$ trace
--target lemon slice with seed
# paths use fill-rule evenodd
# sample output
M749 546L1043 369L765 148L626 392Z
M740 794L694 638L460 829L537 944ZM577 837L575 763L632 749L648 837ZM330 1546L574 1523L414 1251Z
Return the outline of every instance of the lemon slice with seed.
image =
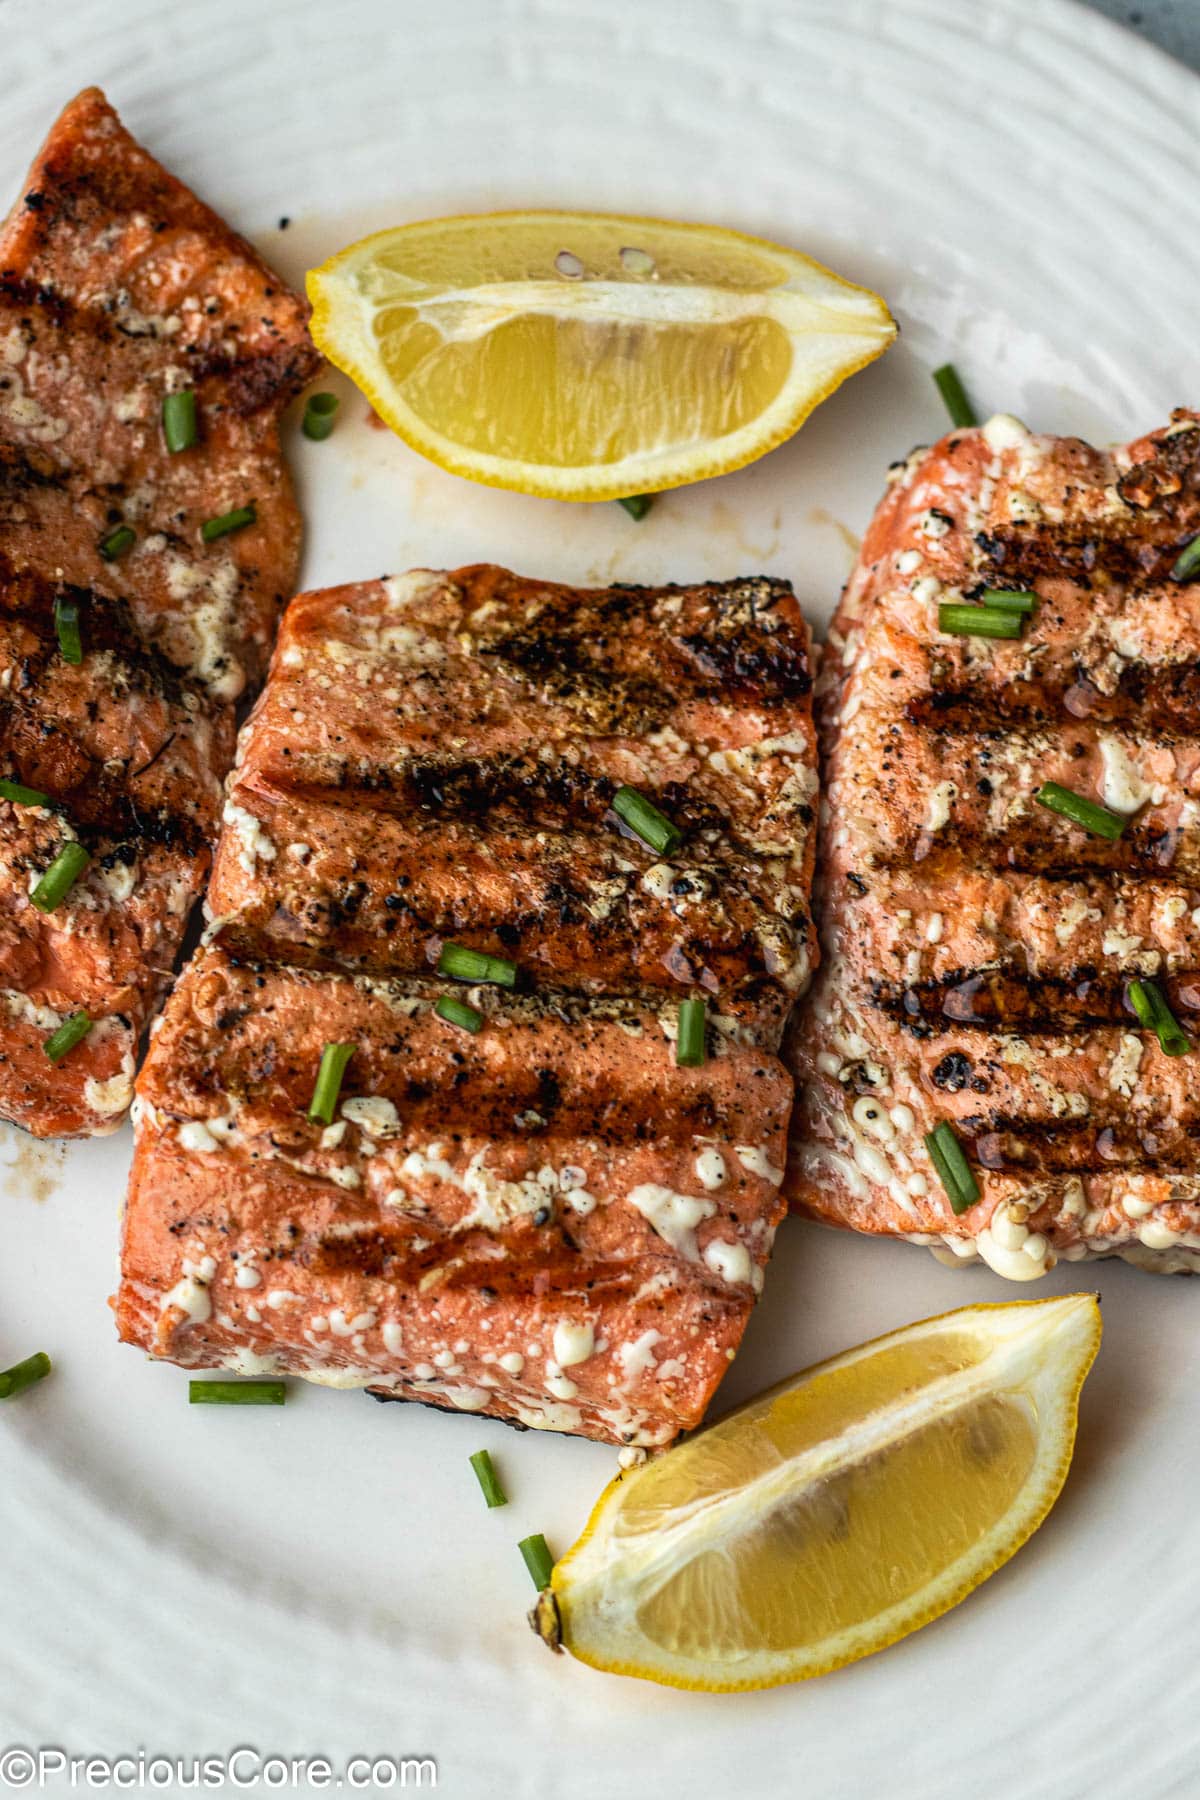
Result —
M592 501L669 488L742 467L792 434L817 404L888 346L897 330L884 301L796 251L722 229L621 216L537 212L443 218L385 230L348 247L307 276L315 343L365 392L375 410L406 442L444 468L480 482L565 499Z
M834 1358L759 1397L672 1451L617 1479L602 1495L581 1538L556 1567L533 1618L543 1636L595 1667L683 1687L731 1692L815 1676L882 1648L948 1610L1014 1554L1043 1520L1061 1489L1071 1458L1080 1388L1099 1346L1101 1327L1097 1299L1086 1295L972 1307L919 1323Z

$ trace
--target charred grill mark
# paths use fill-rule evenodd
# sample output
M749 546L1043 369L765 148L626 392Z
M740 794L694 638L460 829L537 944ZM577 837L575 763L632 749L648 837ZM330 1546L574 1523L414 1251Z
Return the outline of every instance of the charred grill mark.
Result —
M1076 661L1072 667L1035 684L1016 679L999 688L990 677L975 683L963 679L913 696L905 703L904 715L913 726L948 736L1003 733L1016 729L1040 730L1061 724L1065 716L1100 724L1129 724L1140 734L1176 737L1200 735L1200 661L1157 664L1130 661L1122 667L1114 692L1104 692L1093 677L1108 681L1098 668Z
M1048 814L1045 822L1040 818L1007 821L1002 831L942 828L935 840L918 828L894 853L879 857L876 868L902 873L918 867L924 885L952 885L965 868L1036 877L1051 882L1167 876L1180 880L1200 879L1200 842L1193 834L1185 839L1179 829L1152 830L1135 819L1115 842L1092 837L1068 825L1060 833Z
M24 571L18 571L0 554L0 629L9 620L35 639L36 651L21 658L19 686L27 691L58 661L58 650L53 607L59 597L79 603L88 653L109 652L117 665L107 678L108 686L130 692L154 694L175 708L184 708L186 694L198 712L203 704L202 691L173 663L140 635L125 604L91 589L43 579Z
M982 558L978 571L987 582L1005 581L1033 585L1040 578L1067 579L1085 588L1091 586L1098 574L1135 586L1170 581L1171 568L1184 544L1200 529L1200 499L1194 487L1143 511L1126 512L1115 527L1094 519L1084 527L1047 523L1018 528L1002 527L976 533L975 542Z
M549 930L579 930L596 956L618 958L627 974L604 971L605 989L626 994L658 975L657 986L671 993L694 984L706 974L722 978L722 995L760 993L771 984L766 954L754 924L768 916L766 906L739 882L731 867L719 912L693 921L673 920L666 933L648 939L645 921L638 926L618 903L601 919L588 910L589 889L564 878L548 882L538 904L497 919L483 918L477 900L468 893L436 909L412 893L373 894L364 912L369 889L360 881L248 904L228 929L239 943L318 969L421 973L426 968L428 943L470 930L476 946L487 949L494 934L500 952L520 958L524 948L533 955ZM789 918L769 915L780 942L801 934L807 929L807 913L800 908ZM626 897L637 890L637 873L627 880Z
M476 653L495 660L561 702L587 711L604 701L636 731L652 728L682 697L753 696L767 705L802 697L811 690L812 676L802 624L780 613L785 602L796 610L791 585L762 578L690 588L673 585L656 589L622 584L611 589L570 594L564 602L557 590L529 590L529 585L511 577L485 590L501 593L522 621L517 628L479 642ZM648 621L655 625L655 647L649 654L627 626ZM681 627L666 608L676 596L694 617L694 628Z
M1157 441L1151 457L1134 466L1117 481L1118 492L1127 505L1139 510L1159 509L1165 511L1173 525L1180 511L1191 510L1192 531L1200 521L1195 515L1200 508L1200 434L1193 430L1174 433ZM1180 410L1172 416L1177 422L1188 416Z
M123 607L117 607L90 589L78 589L59 582L57 593L79 600L87 653L109 652L114 663L106 675L106 686L116 693L146 693L188 713L199 712L204 702L178 669L134 631ZM0 627L6 617L20 617L20 625L36 639L36 650L24 654L14 666L13 687L30 695L58 666L59 651L52 610L35 614L18 613L0 575ZM195 701L193 707L185 707L185 695Z
M730 632L688 634L677 640L693 664L712 684L710 691L756 698L766 703L780 703L807 695L811 691L812 677L805 648L799 639L782 633L773 636L736 631Z
M943 979L907 984L872 981L870 992L873 1006L917 1037L928 1038L949 1030L1028 1035L1050 1035L1119 1025L1140 1030L1126 997L1129 981L1137 977L1082 965L1065 976L1029 975L1014 967L984 971L963 969ZM1200 970L1176 970L1166 977L1154 976L1182 1022L1200 1010ZM965 1055L947 1068L937 1084L953 1092L968 1084Z
M340 793L350 796L369 794L380 810L402 814L413 808L438 815L439 820L459 820L484 823L503 807L524 819L547 823L551 818L567 821L583 816L602 817L609 806L616 784L607 776L598 776L561 756L552 763L532 756L452 758L414 755L399 766L380 762L366 767L345 761L331 769L331 790L308 783L298 784L292 791L324 802Z
M0 444L0 505L39 489L63 489L66 485L66 475L55 461L44 452ZM0 569L7 568L7 559L1 559Z
M222 384L222 406L245 419L263 410L276 411L282 394L296 394L312 376L312 350L307 344L294 345L283 343L268 352L258 346L251 352L234 357L213 349L198 350L190 362L194 382L216 380Z
M985 1094L991 1088L987 1075L978 1073L972 1059L959 1049L948 1053L942 1058L931 1073L931 1079L934 1085L943 1091L953 1093L968 1089Z
M1062 1182L1085 1176L1111 1176L1125 1169L1174 1177L1195 1196L1200 1190L1195 1173L1195 1145L1200 1136L1200 1116L1179 1120L1146 1112L1132 1119L1127 1104L1111 1094L1104 1101L1094 1102L1085 1117L1031 1118L1000 1109L957 1117L954 1126L981 1168L996 1173L1048 1176ZM1181 1192L1171 1198L1187 1197Z
M0 273L0 311L17 312L36 312L57 329L61 329L77 315L78 309L56 288L20 275L13 269L2 269ZM45 235L54 220L55 214L47 209L42 212L38 222L38 235Z
M137 844L156 845L173 849L190 858L208 852L209 835L205 821L198 815L191 818L168 806L141 806L121 785L120 779L106 774L101 767L93 779L82 779L54 795L52 807L68 815L80 838L89 849L109 838ZM17 779L38 773L18 767Z
M535 690L541 698L585 716L595 730L641 736L661 725L677 702L655 681L629 673L616 676L598 664L574 635L558 635L535 630L524 634L513 633L496 642L479 644L478 655Z
M329 756L278 785L278 792L316 804L353 807L368 794L374 811L400 819L416 838L456 826L485 838L508 831L514 826L560 831L567 837L578 835L580 849L601 843L653 856L609 809L618 782L564 757L552 761L526 756L446 758L416 755L390 765ZM715 866L725 879L725 860L763 859L764 851L743 845L736 822L724 810L683 782L669 781L646 791L686 835L673 860L703 868ZM773 855L789 857L794 846L782 839ZM801 806L795 812L804 824L811 824L811 808Z

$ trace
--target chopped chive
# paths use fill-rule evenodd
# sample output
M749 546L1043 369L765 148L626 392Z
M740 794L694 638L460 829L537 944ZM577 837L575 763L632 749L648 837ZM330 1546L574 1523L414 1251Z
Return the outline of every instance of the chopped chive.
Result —
M442 946L437 965L438 972L458 980L493 984L508 987L515 986L518 972L515 963L450 942L445 942Z
M282 1380L250 1380L236 1381L195 1379L189 1381L189 1404L269 1406L283 1406L286 1399L286 1386Z
M81 1009L65 1020L45 1041L44 1049L51 1062L59 1062L88 1035L92 1028L93 1022L87 1011Z
M978 1201L981 1190L953 1128L947 1121L943 1121L923 1140L956 1215L960 1215Z
M689 997L679 1002L676 1047L676 1064L682 1067L696 1067L704 1065L706 1054L706 1001L699 997Z
M434 1013L448 1023L473 1034L478 1032L484 1024L484 1015L475 1008L451 996L447 995L439 998L434 1007Z
M1194 577L1200 576L1200 534L1196 534L1185 547L1173 565L1171 573L1173 579L1180 582L1189 581Z
M8 779L0 779L0 797L13 803L29 807L49 807L49 797L43 793Z
M31 904L44 913L53 912L66 897L90 861L88 851L77 841L69 841L60 851L46 870L30 895Z
M1005 611L1023 614L1030 614L1037 608L1039 596L1031 590L1019 590L989 589L982 596L984 605Z
M652 508L654 497L651 493L641 495L619 497L618 504L636 521L642 520Z
M125 523L116 527L99 541L98 550L103 559L111 562L125 553L136 542L136 532Z
M80 609L77 601L60 595L54 601L54 621L61 653L66 663L79 666L83 660L83 654L80 627Z
M954 426L962 428L976 426L978 421L957 371L953 364L946 364L934 371L933 378Z
M683 834L671 821L637 790L628 786L621 786L613 796L612 809L637 837L658 853L670 853L681 843Z
M164 438L169 452L178 453L194 447L198 441L197 414L195 394L190 389L165 395L162 405L162 423Z
M468 1461L475 1473L489 1509L500 1507L507 1504L507 1497L496 1474L488 1451L484 1449L473 1454Z
M332 1124L344 1073L355 1051L355 1045L346 1043L327 1043L323 1050L317 1078L307 1115L312 1123Z
M1001 639L1014 639L1020 637L1023 629L1023 618L1020 613L988 605L980 606L942 602L938 608L938 624L941 631L948 634L972 637L987 637Z
M321 441L328 438L333 430L336 414L340 404L338 396L329 392L320 392L308 396L302 421L302 430L305 436L314 441Z
M11 1398L51 1374L52 1365L48 1355L40 1352L0 1373L0 1399Z
M1169 1056L1185 1055L1191 1051L1191 1041L1171 1011L1164 996L1156 983L1152 981L1133 980L1129 985L1129 998L1140 1023L1147 1029L1155 1031L1163 1053Z
M549 1585L554 1565L554 1560L551 1555L543 1534L535 1533L520 1541L518 1546L536 1588L540 1592Z
M256 507L252 502L206 521L201 525L201 538L207 544L224 536L242 529L256 522Z
M1114 841L1120 837L1127 822L1125 818L1055 782L1047 782L1039 789L1034 798L1042 806L1080 826L1092 834Z

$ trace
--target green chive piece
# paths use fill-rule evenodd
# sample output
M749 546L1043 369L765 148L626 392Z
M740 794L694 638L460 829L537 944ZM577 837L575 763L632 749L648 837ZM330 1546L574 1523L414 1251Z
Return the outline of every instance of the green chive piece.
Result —
M1092 834L1114 841L1121 836L1127 822L1125 818L1055 782L1047 782L1034 795L1035 800L1045 808L1073 822Z
M640 521L645 517L653 505L654 495L650 494L628 496L619 498L618 503L635 521Z
M0 1400L11 1398L49 1375L52 1369L50 1358L44 1353L38 1352L0 1374Z
M992 589L986 591L982 597L984 606L1021 614L1030 614L1037 608L1039 596L1031 590L1014 590Z
M251 1380L235 1381L198 1379L189 1381L189 1404L249 1406L283 1406L286 1399L286 1386L283 1380Z
M201 538L206 543L210 543L222 537L256 523L256 509L253 502L206 521L201 525Z
M29 807L47 807L50 803L47 795L9 779L0 779L0 797L13 803Z
M509 987L515 987L518 972L515 964L504 959L450 942L444 942L436 965L438 973L460 980L476 983L486 983Z
M83 654L80 627L80 609L77 601L63 596L57 596L54 605L54 621L61 653L67 664L78 665L83 662Z
M1000 607L981 606L953 603L940 603L938 609L938 626L946 634L1003 639L1019 638L1023 629L1023 618L1020 613L1008 611Z
M484 1449L473 1454L468 1461L475 1473L489 1509L500 1507L507 1504L507 1497L496 1474L488 1451Z
M130 526L123 524L116 527L100 540L98 547L99 553L104 560L111 562L125 553L136 542L136 533Z
M320 392L308 396L302 421L302 434L314 441L323 441L331 435L340 403L338 396L330 392Z
M1200 575L1200 533L1185 546L1172 568L1171 573L1173 579L1180 582L1189 581Z
M347 1043L327 1043L323 1050L317 1078L307 1116L312 1123L332 1124L345 1070L354 1053L356 1045Z
M706 1001L699 997L688 997L679 1003L676 1048L676 1065L683 1067L698 1067L704 1065L706 1058Z
M540 1592L549 1585L554 1565L554 1560L550 1553L543 1534L535 1533L520 1541L518 1546L536 1589Z
M1147 1029L1155 1031L1162 1052L1170 1057L1190 1053L1192 1043L1172 1012L1158 985L1152 981L1133 980L1129 985L1129 998L1140 1023Z
M169 452L178 453L194 447L198 441L197 412L195 394L190 389L166 395L162 403L162 423L164 438Z
M961 428L977 426L978 421L956 368L951 364L946 364L934 371L933 378L954 426Z
M943 1121L923 1140L956 1215L962 1214L978 1201L981 1190L953 1128L948 1122Z
M56 1063L60 1061L88 1035L92 1028L93 1022L87 1011L82 1009L65 1020L45 1042L44 1049L50 1060Z
M87 850L77 841L69 841L60 851L46 870L30 895L31 904L44 913L52 913L66 897L87 866L90 859Z
M439 998L434 1007L435 1014L448 1023L473 1034L478 1032L484 1024L484 1015L472 1006L448 995Z
M651 848L660 853L670 853L681 843L683 834L666 816L637 790L628 786L621 786L613 796L612 809L631 831Z

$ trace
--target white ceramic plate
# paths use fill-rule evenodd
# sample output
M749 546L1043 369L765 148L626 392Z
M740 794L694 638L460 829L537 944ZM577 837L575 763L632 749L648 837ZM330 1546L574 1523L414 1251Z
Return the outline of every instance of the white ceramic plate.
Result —
M366 228L441 212L543 204L589 206L715 220L797 244L887 295L904 328L900 346L823 406L797 439L753 469L667 498L638 526L613 505L579 509L477 488L443 475L367 424L356 401L328 445L292 444L310 528L305 585L485 557L568 582L785 573L818 620L826 618L891 459L944 429L928 369L953 356L981 407L1014 410L1039 427L1113 439L1163 421L1172 403L1197 398L1196 294L1200 289L1200 83L1138 42L1063 0L693 0L677 5L618 0L325 0L78 0L1 5L0 185L13 194L44 129L75 88L102 82L136 134L293 276ZM515 1543L533 1529L565 1548L615 1463L611 1450L294 1385L284 1412L188 1411L183 1374L117 1347L107 1308L129 1138L66 1150L5 1141L0 1362L47 1347L56 1376L1 1414L0 1737L82 1751L223 1752L242 1742L289 1755L432 1754L451 1794L914 1796L1151 1796L1193 1792L1200 1740L1200 1631L1191 1530L1200 1482L1194 1379L1196 1289L1117 1266L1062 1267L1040 1291L1096 1286L1104 1295L1105 1347L1085 1394L1077 1462L1060 1505L1030 1546L965 1606L894 1650L813 1685L756 1696L707 1699L606 1677L546 1654L524 1627L531 1592ZM947 1272L918 1250L839 1237L794 1223L784 1228L766 1292L722 1402L901 1321L1012 1291L986 1272ZM495 1453L513 1504L487 1515L465 1459L484 1443Z

